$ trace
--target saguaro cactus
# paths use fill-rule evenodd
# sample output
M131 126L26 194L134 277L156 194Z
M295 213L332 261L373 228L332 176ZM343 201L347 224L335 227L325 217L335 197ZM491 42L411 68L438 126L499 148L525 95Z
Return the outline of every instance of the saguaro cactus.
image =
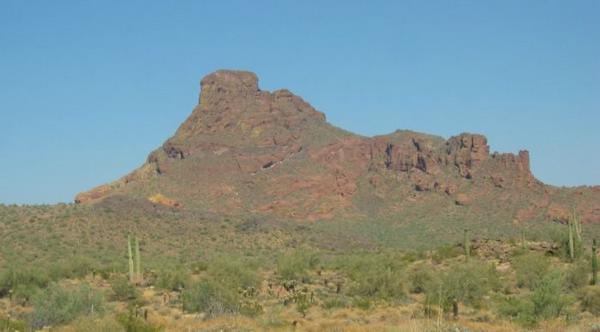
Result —
M137 237L135 237L135 275L136 273L138 279L141 279L142 275L141 270L141 258L140 253L139 242Z
M577 214L575 208L568 220L568 245L569 257L573 262L581 252L583 242L582 235L582 230L579 216Z
M464 248L464 253L466 257L467 261L470 257L471 251L470 244L469 233L468 229L465 229L464 232L464 240L463 244Z
M574 226L575 233L577 242L580 243L582 242L582 232L581 227L580 218L577 214L575 210L573 210L573 214Z
M597 246L596 239L594 239L592 245L592 255L591 259L592 267L592 277L591 284L596 286L597 282L598 267Z
M571 260L574 260L575 258L574 244L573 225L572 219L569 219L568 224L568 240L569 256Z
M128 243L128 253L129 273L129 278L132 283L134 280L135 275L134 270L134 265L132 248L131 241L131 235L128 235L128 239L127 237Z

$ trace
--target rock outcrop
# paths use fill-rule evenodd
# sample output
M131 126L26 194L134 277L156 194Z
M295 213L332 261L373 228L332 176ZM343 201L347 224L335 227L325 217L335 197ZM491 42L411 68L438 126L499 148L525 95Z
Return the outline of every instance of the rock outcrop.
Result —
M327 123L324 115L302 99L285 89L270 92L260 90L257 76L250 72L221 70L202 78L199 102L188 118L163 145L151 153L142 167L119 180L78 195L75 202L95 204L112 195L130 195L154 198L156 204L205 210L225 214L255 213L295 219L314 220L341 217L357 217L391 214L422 206L452 209L468 208L471 214L495 212L519 223L525 219L564 219L563 211L557 207L567 205L580 209L586 222L600 222L600 189L586 187L581 195L570 189L561 189L547 186L535 179L530 170L529 152L521 151L517 154L490 152L486 137L479 134L464 133L448 139L409 131L397 131L391 134L369 138L352 134Z

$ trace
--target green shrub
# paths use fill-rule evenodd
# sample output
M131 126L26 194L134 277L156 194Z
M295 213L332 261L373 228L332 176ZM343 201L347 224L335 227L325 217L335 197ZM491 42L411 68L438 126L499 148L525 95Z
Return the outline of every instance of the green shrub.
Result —
M566 296L561 293L561 280L559 271L552 271L542 278L532 293L526 295L519 298L513 297L507 299L499 306L499 312L503 315L512 318L519 323L527 327L535 326L541 320L552 319L566 313L567 306L572 303L572 299Z
M480 261L472 260L467 263L454 265L448 270L440 274L440 278L434 278L426 287L426 306L432 305L441 307L445 312L449 312L455 302L460 302L478 308L483 304L483 298L492 290L500 287L499 277L493 265L488 265Z
M22 305L27 305L36 294L42 290L35 284L17 284L12 290L11 296L11 300L15 303Z
M204 281L194 284L182 292L183 309L188 312L202 312L206 313L207 317L215 317L224 314L234 314L239 312L239 299L236 290L226 288L221 285L211 281Z
M77 278L81 278L89 274L93 274L98 270L93 260L87 257L77 256L71 257L65 261L61 261L52 265L48 270L52 280L56 281L61 279L70 278L74 279Z
M589 263L582 259L581 259L576 262L570 265L565 272L565 276L563 282L566 289L571 290L575 290L580 288L588 284L589 280L588 272L589 268Z
M528 298L509 297L499 304L499 313L503 316L508 317L520 324L526 327L531 327L537 325L538 319L534 313L534 305Z
M121 301L128 301L137 299L139 296L139 292L133 284L129 280L126 276L122 275L114 275L109 281L112 290L114 294L114 299Z
M207 270L207 273L209 277L226 287L236 290L241 289L247 289L253 287L258 287L261 281L257 273L256 266L250 263L240 261L233 259L219 259L211 262Z
M23 332L30 331L30 329L27 323L23 321L12 319L8 317L2 316L0 316L0 331L15 332Z
M348 294L374 300L379 299L390 301L396 301L404 299L406 294L404 267L405 262L399 259L398 255L386 253L375 254L362 256L358 256L348 259L348 265L344 267L345 272L352 281L348 290Z
M209 263L205 261L201 260L203 261L196 261L191 264L191 266L190 266L193 272L198 273L202 272L207 270L209 266Z
M104 265L96 270L95 272L103 279L108 281L115 272L116 271L120 270L120 266L116 266Z
M340 297L335 297L324 301L321 306L325 309L330 309L343 308L348 306L348 304L346 300Z
M425 259L425 252L423 251L408 251L403 254L402 259L408 263L411 263L416 261L419 260Z
M256 290L259 287L261 280L258 275L256 266L250 261L243 261L230 257L221 257L210 261L206 270L206 279L200 282L193 284L185 289L182 296L184 310L190 312L205 312L209 318L223 314L228 314L241 313L250 316L255 316L262 313L263 309L259 302L255 300Z
M537 286L531 296L531 300L534 306L534 314L538 317L545 319L555 318L562 314L567 305L570 304L570 299L566 296L562 295L561 288L561 279L559 271L552 271L551 273L547 274Z
M296 310L304 317L305 317L311 305L311 302L310 302L307 294L303 292L300 292L296 294L295 298L296 306Z
M19 286L24 286L28 288L43 288L47 286L50 281L49 276L42 270L9 267L0 274L0 296L6 296L12 289L12 291Z
M410 291L413 293L423 293L428 285L432 283L435 276L434 272L432 267L425 264L418 264L408 272L408 277L410 285Z
M162 327L154 325L150 323L135 316L131 307L128 314L120 314L116 317L119 324L124 328L126 332L157 332L162 330Z
M103 312L104 300L102 294L91 288L88 284L83 284L78 287L73 289L61 287L60 285L53 283L45 290L36 294L33 300L33 310L29 316L29 322L35 328L58 325L67 323L81 315Z
M463 254L464 253L463 249L454 245L447 245L439 247L433 252L432 256L432 260L436 263L440 263L445 260L448 259L457 257Z
M532 252L524 255L518 256L512 262L514 268L516 272L517 280L517 287L525 287L533 290L541 281L549 269L550 263L546 257L539 253Z
M578 294L578 298L581 302L582 309L587 311L595 315L600 315L600 285L594 286L588 286L579 290Z
M163 269L158 272L156 277L155 286L159 289L170 291L179 291L185 288L189 281L189 276L180 267L175 269Z
M567 260L570 260L570 251L569 238L568 225L563 227L565 229L556 230L550 233L550 238L554 243L559 245L559 251L557 256L559 256ZM581 257L584 251L583 242L575 240L575 235L574 237L573 245L574 253L574 257Z
M372 299L397 300L403 299L406 295L404 282L399 272L391 269L367 269L367 268L360 273L353 274L353 283L350 288L350 294Z
M277 272L282 280L300 280L308 278L307 271L316 268L319 263L319 258L316 253L300 249L280 256L277 262Z

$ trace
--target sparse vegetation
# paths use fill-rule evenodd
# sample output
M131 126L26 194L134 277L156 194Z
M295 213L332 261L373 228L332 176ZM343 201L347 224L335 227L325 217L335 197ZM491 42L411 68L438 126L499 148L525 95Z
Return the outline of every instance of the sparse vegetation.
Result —
M258 222L238 227L236 220L190 222L170 215L172 225L154 235L138 228L135 232L115 226L104 230L112 235L111 241L83 245L76 251L71 251L60 241L82 241L86 235L73 237L66 232L62 240L54 242L52 232L43 243L51 242L49 252L34 252L42 258L35 266L22 263L21 257L33 257L33 249L16 256L9 245L1 249L3 260L0 265L0 312L4 315L0 323L17 330L50 325L70 331L87 330L92 326L112 331L138 331L183 330L189 325L215 330L225 322L240 327L252 326L257 329L296 327L301 330L319 322L324 326L341 327L338 317L346 317L362 328L377 326L384 330L400 321L413 320L418 328L455 328L486 330L501 325L511 330L561 324L559 330L588 323L600 311L598 286L590 286L593 276L593 256L582 254L571 260L564 240L567 228L559 225L556 230L563 235L553 242L543 234L522 236L515 241L481 242L474 230L436 248L406 251L389 245L386 241L389 232L382 232L382 245L351 250L342 243L332 247L319 246L323 238L316 236L312 225L299 228L294 224L278 223L276 228L260 230ZM130 280L128 241L122 234L133 234L130 239L134 275L142 274L135 257L143 253L143 279ZM198 227L198 233L178 233L178 241L172 241L168 229L178 229L174 224L183 229ZM102 225L91 222L85 226L98 230ZM285 239L286 243L275 247L275 239ZM192 239L203 238L201 248ZM64 230L58 221L51 226ZM46 261L57 261L51 267Z

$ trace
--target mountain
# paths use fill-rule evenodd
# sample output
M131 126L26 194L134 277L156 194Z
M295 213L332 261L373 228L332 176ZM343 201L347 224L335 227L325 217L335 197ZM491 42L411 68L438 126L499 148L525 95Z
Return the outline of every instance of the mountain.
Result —
M300 97L284 89L271 92L259 90L257 76L251 72L220 70L202 78L199 102L189 117L163 145L151 153L143 165L121 179L77 195L75 203L97 206L126 202L117 206L130 208L139 205L165 205L174 209L203 211L232 216L251 214L274 218L310 221L336 219L437 219L447 222L459 220L478 220L491 225L496 222L517 224L527 222L566 221L574 208L585 223L600 223L600 187L559 188L541 183L530 171L529 151L521 150L517 154L490 152L486 137L479 134L464 133L447 139L441 137L403 130L386 135L371 137L360 136L333 126L326 122L325 116Z

